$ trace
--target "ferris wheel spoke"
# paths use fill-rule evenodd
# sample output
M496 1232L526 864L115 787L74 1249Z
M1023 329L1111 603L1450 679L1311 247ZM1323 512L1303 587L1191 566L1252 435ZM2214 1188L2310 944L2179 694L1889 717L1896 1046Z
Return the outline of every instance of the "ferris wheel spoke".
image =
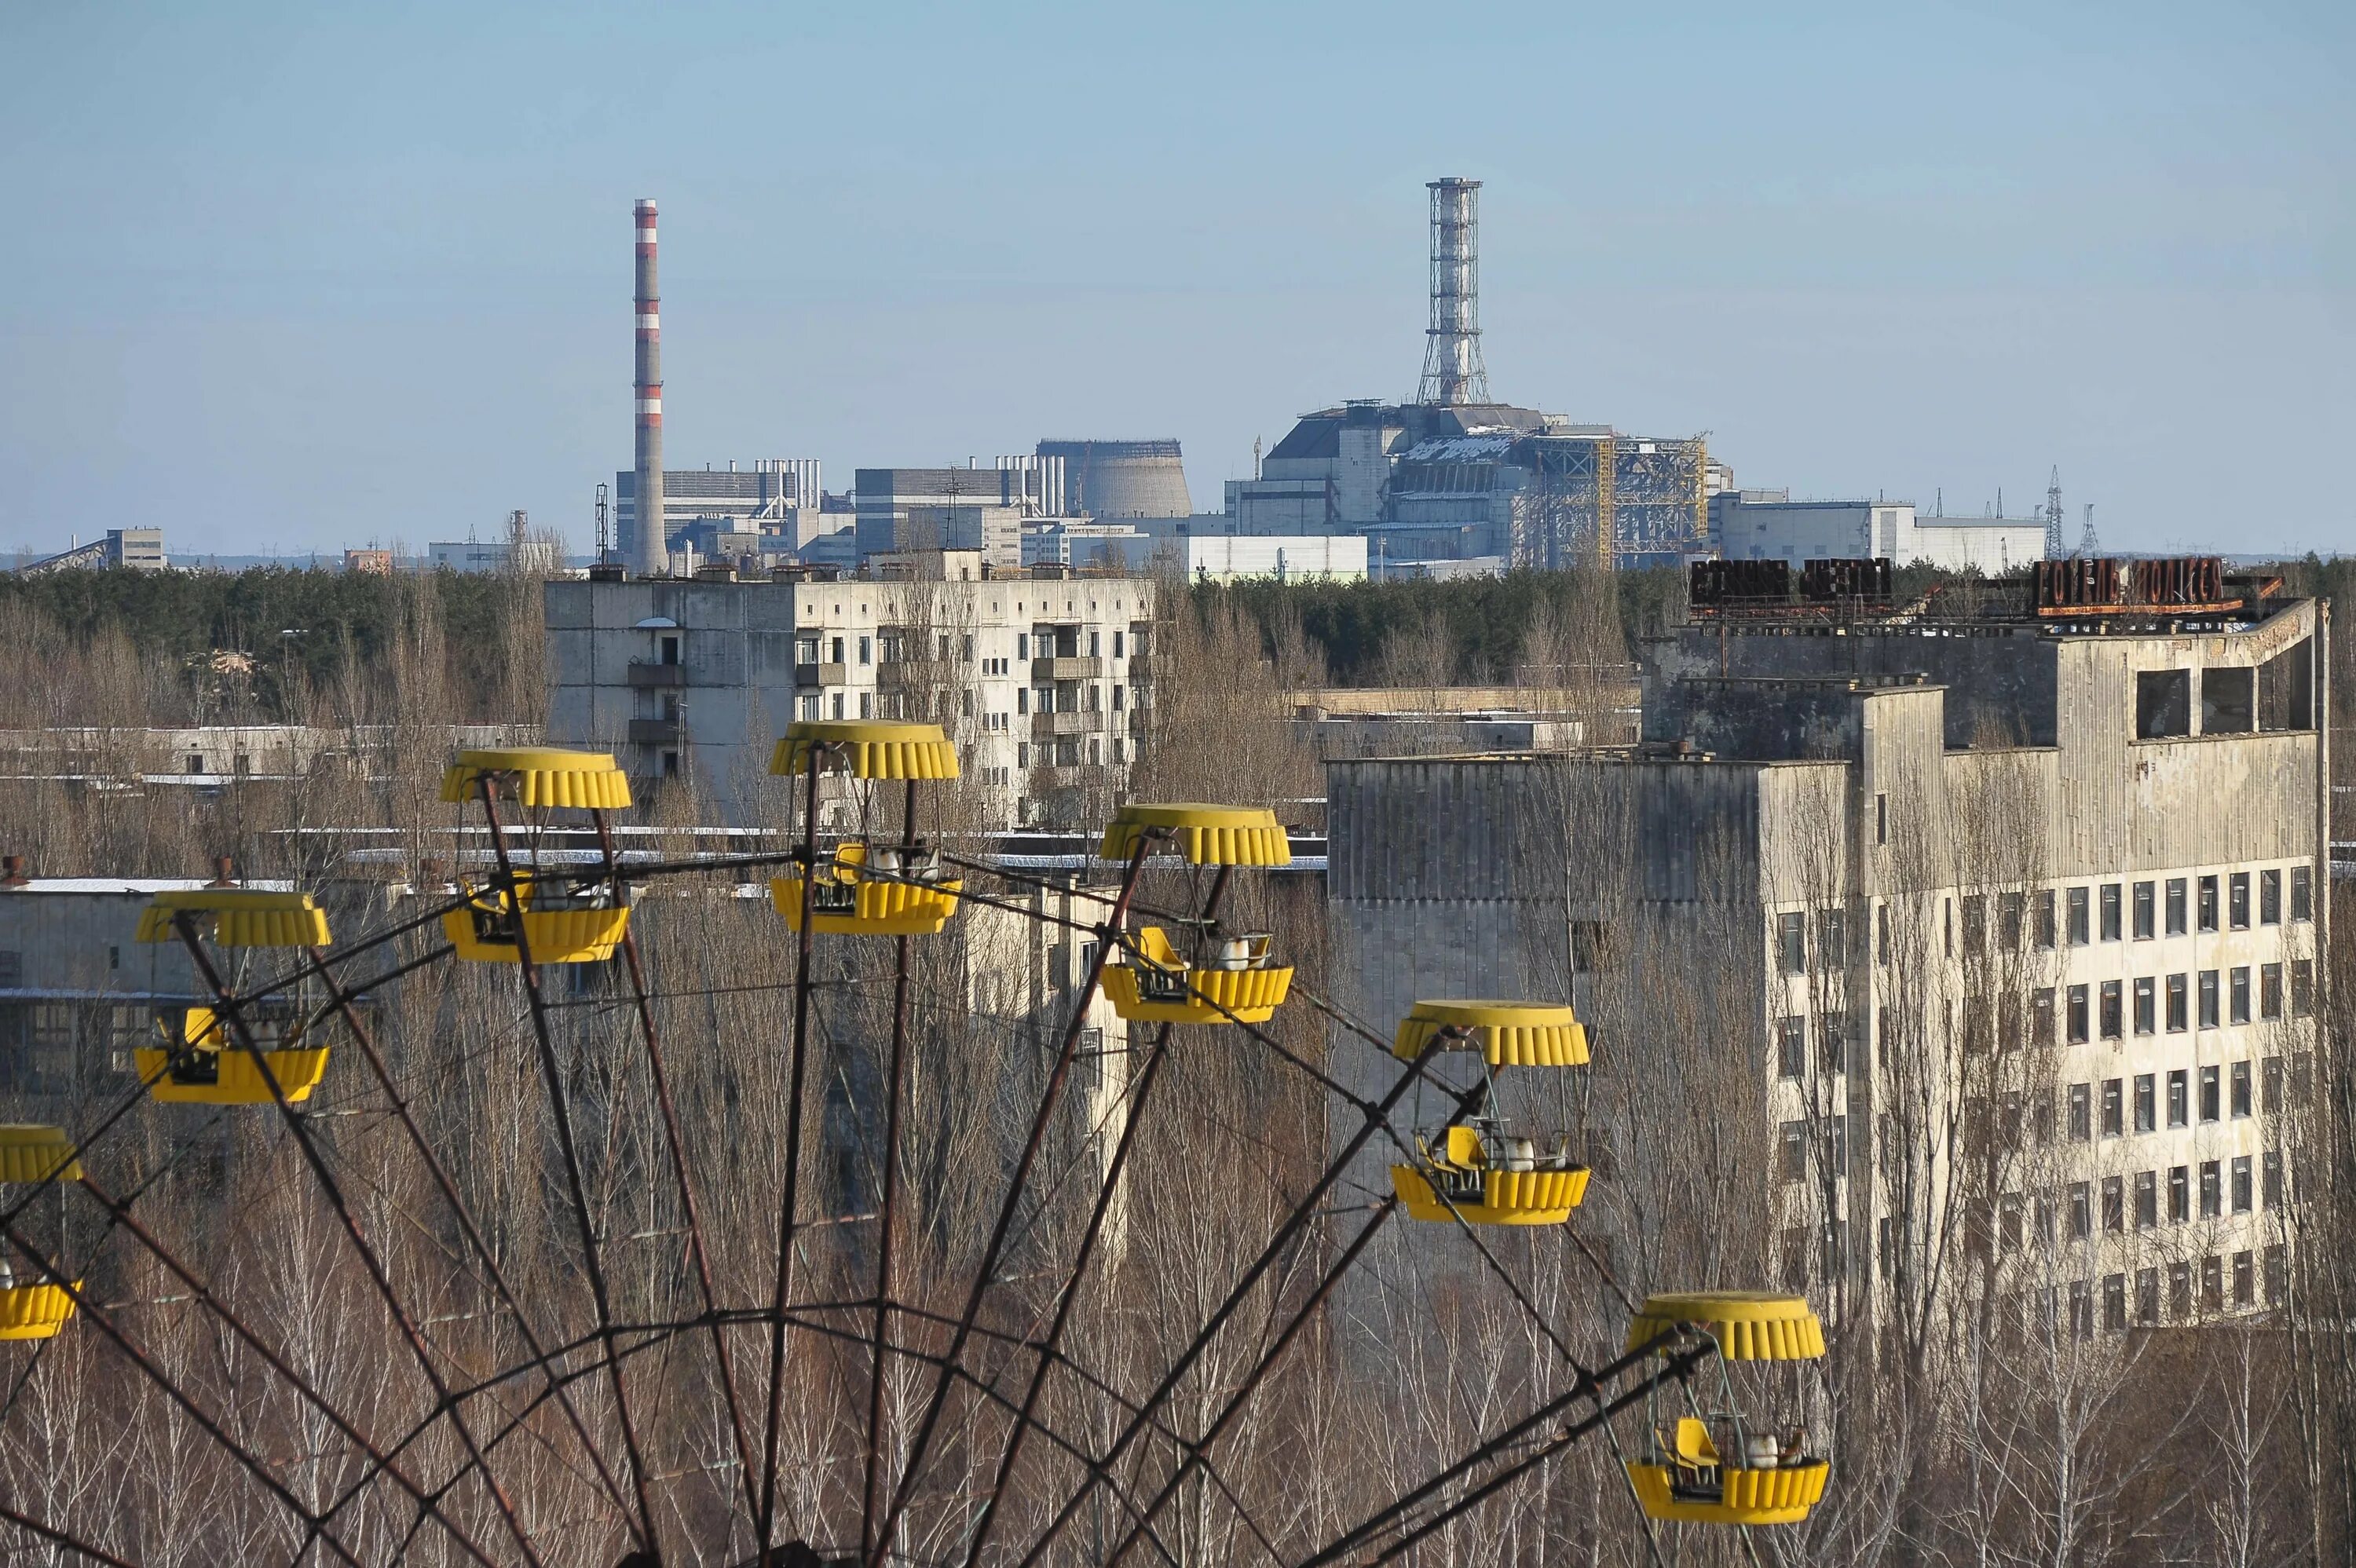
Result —
M60 1262L47 1255L37 1243L9 1222L0 1219L0 1238L16 1245L72 1300L79 1316L86 1317L145 1377L182 1410L198 1427L303 1523L312 1534L351 1568L360 1568L359 1562L339 1538L327 1530L325 1517L312 1513L273 1472L273 1467L232 1435L218 1418L205 1409L114 1321L112 1315L68 1275Z
M347 992L327 970L317 949L310 949L310 959L316 975L380 1087L416 1154L428 1171L466 1243L503 1304L507 1307L526 1346L547 1372L550 1391L590 1461L607 1497L617 1509L628 1509L617 1481L569 1394L555 1381L540 1338L444 1162L437 1157L412 1113L409 1101L399 1091L372 1037Z
M1074 1001L1068 1021L1022 1154L1017 1162L989 1240L977 1267L968 1298L904 1464L901 1477L867 1562L879 1568L883 1546L912 1496L931 1440L946 1403L950 1384L947 1369L958 1364L1018 1212L1030 1173L1044 1140L1083 1032L1086 1019L1125 919L1129 902L1154 839L1152 833L1140 833L1129 857L1119 893L1100 931L1087 976Z
M905 934L896 938L893 1015L886 1068L886 1111L883 1139L884 1161L877 1235L877 1285L873 1324L871 1375L866 1419L864 1464L861 1495L862 1555L876 1551L873 1528L882 1432L886 1345L892 1298L894 1250L899 1181L899 1147L904 1093L905 1037L907 1031L912 941ZM914 838L915 783L907 785L906 837Z
M23 1512L4 1501L0 1501L0 1520L11 1524L107 1568L136 1568L131 1562Z
M971 1568L988 1543L1049 1372L1059 1358L1061 1340L1142 1122L1151 1092L1165 1061L1173 1024L1161 1025L1132 1090L1128 1115L1067 1277L1064 1283L992 1482L962 1562Z
M80 1182L87 1194L111 1215L112 1223L132 1236L265 1364L368 1457L375 1471L384 1473L448 1531L462 1550L487 1567L493 1560L454 1521L440 1510L436 1500L448 1484L432 1493L397 1465L388 1454L214 1292L185 1262L135 1218L127 1200L111 1197L86 1173ZM340 1500L317 1516L323 1525L342 1505Z
M1263 1275L1282 1256L1300 1232L1314 1220L1318 1207L1377 1130L1387 1125L1390 1112L1411 1087L1422 1082L1427 1066L1445 1042L1445 1037L1436 1032L1381 1101L1364 1107L1360 1125L1215 1311L1114 1441L1103 1462L1108 1467L1116 1463L1146 1427L1148 1415L1166 1399L1247 1299ZM1091 1480L1068 1499L1023 1560L1020 1568L1033 1568L1083 1505L1092 1487Z
M700 1207L690 1169L636 936L626 924L619 945L629 982L652 1086L659 1111L669 1156L688 1233L689 1251L705 1315L712 1317L718 1307ZM758 1514L752 1449L724 1331L714 1317L710 1331L713 1357L735 1446L749 1515ZM601 807L591 812L606 870L618 901L622 885L619 859L607 811Z
M529 923L524 917L524 895L515 872L497 806L498 783L487 773L477 780L477 792L492 843L499 886L517 915L513 922L517 966L525 995L552 1116L556 1129L597 1326L605 1346L616 1420L620 1427L637 1513L633 1531L647 1552L656 1551L658 1538L638 1435L632 1418L625 1376L614 1349L611 1301L584 1179L570 1105L542 993L539 965L532 955Z
M190 916L184 912L174 914L173 923L198 974L213 994L220 1015L241 1048L251 1057L319 1188L410 1348L438 1403L449 1406L449 1391L423 1333L396 1291L382 1258L369 1242L305 1120L290 1102L249 1027L241 1000L230 991L198 938ZM472 1465L481 1469L484 1481L517 1543L534 1568L545 1568L508 1494L487 1465L462 1412L451 1404L449 1416Z

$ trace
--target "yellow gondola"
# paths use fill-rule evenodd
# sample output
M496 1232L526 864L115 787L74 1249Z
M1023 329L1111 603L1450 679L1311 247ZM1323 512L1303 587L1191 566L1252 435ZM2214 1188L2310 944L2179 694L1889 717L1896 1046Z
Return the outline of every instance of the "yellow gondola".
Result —
M1176 952L1162 927L1145 926L1134 937L1134 953L1119 955L1127 961L1108 963L1103 973L1102 987L1119 1018L1130 1021L1216 1024L1265 1022L1286 999L1295 970L1274 963L1271 937L1260 933L1223 939L1205 965L1193 965Z
M529 808L559 807L600 810L626 809L632 802L627 778L610 754L543 748L499 748L464 751L444 772L441 799L453 804L476 800L481 779L489 776L500 782L508 797Z
M1471 1223L1499 1225L1543 1225L1563 1223L1583 1199L1590 1170L1571 1158L1567 1137L1543 1152L1529 1139L1483 1133L1470 1125L1446 1127L1443 1151L1436 1153L1423 1138L1417 1139L1420 1164L1391 1167L1394 1189L1414 1220L1451 1222L1458 1214Z
M1753 1526L1798 1522L1823 1498L1829 1474L1829 1460L1808 1451L1804 1427L1782 1425L1742 1410L1735 1396L1734 1368L1746 1363L1809 1360L1826 1354L1822 1326L1804 1298L1770 1293L1730 1291L1655 1294L1632 1321L1627 1349L1638 1350L1680 1323L1696 1328L1716 1342L1720 1368L1721 1408L1680 1415L1671 1424L1655 1421L1646 1456L1626 1466L1641 1505L1649 1517L1665 1521Z
M1280 867L1290 864L1288 836L1270 810L1183 802L1180 804L1130 804L1118 808L1106 831L1098 852L1105 860L1125 861L1134 851L1140 837L1151 833L1164 835L1188 863L1197 865L1261 867Z
M188 915L198 934L223 947L305 947L327 945L331 940L325 913L308 893L230 886L169 890L155 894L143 912L134 939L141 944L177 942L177 917Z
M1571 1135L1562 1131L1524 1136L1493 1114L1445 1127L1443 1140L1418 1136L1415 1163L1392 1166L1393 1187L1411 1218L1428 1221L1512 1225L1562 1224L1583 1199L1590 1170L1573 1157ZM1392 1052L1402 1060L1416 1061L1439 1036L1441 1051L1478 1053L1494 1095L1495 1073L1506 1068L1558 1069L1586 1065L1590 1059L1585 1029L1569 1006L1515 1001L1445 999L1416 1001L1395 1032Z
M164 1044L134 1049L134 1069L158 1102L226 1104L273 1103L273 1095L252 1055L209 1007L158 1010L155 1022ZM284 1008L264 1002L247 1006L247 1027L270 1074L290 1103L305 1101L322 1080L329 1054L327 1047L304 1045L304 1018L300 1008Z
M601 885L580 890L552 878L544 884L520 873L515 878L523 904L519 930L536 965L604 962L611 957L626 932L630 909L600 901L610 898L610 890ZM487 887L477 891L470 887L467 905L444 913L444 930L463 961L511 964L519 959L518 922L513 901L503 889Z
M921 845L913 848L849 840L837 847L832 862L822 869L810 897L814 930L819 933L894 935L936 934L957 912L962 880L940 877L937 859ZM803 882L798 870L769 882L773 906L798 933L802 921Z
M776 775L800 776L808 770L813 747L819 750L821 772L831 766L858 778L874 780L945 780L959 776L958 753L938 724L881 720L802 720L791 724L774 750L769 770Z
M74 1296L64 1285L52 1282L19 1283L4 1253L0 1254L0 1340L33 1340L52 1338L75 1312ZM0 1125L0 1183L35 1183L55 1178L61 1181L79 1180L82 1173L70 1139L60 1127L29 1125ZM76 1280L72 1288L78 1292L82 1282Z

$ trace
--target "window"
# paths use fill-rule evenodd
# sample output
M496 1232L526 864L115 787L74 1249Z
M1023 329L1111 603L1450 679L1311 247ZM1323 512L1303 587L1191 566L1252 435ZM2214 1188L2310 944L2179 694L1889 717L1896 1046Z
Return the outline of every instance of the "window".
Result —
M1786 1016L1778 1020L1778 1061L1780 1076L1788 1079L1795 1079L1804 1075L1805 1065L1805 1019L1798 1016Z
M2157 982L2154 977L2137 977L2134 983L2134 1029L2136 1035L2149 1035L2157 1032Z
M1782 972L1787 975L1798 975L1805 972L1804 920L1803 913L1781 913L1777 918L1777 936L1779 957Z
M2314 1009L2314 976L2313 960L2294 959L2290 965L2290 1001L2292 1016L2301 1018L2311 1016Z
M2141 1134L2157 1131L2157 1079L2155 1073L2137 1074L2134 1081L2134 1122L2136 1133Z
M2232 1193L2233 1211L2237 1214L2251 1212L2253 1206L2253 1183L2252 1162L2250 1157L2244 1156L2233 1158L2232 1168Z
M1840 969L1847 965L1846 934L1846 912L1838 910L1820 912L1818 923L1820 961L1827 970Z
M2190 1168L2184 1166L2178 1166L2171 1168L2169 1174L2169 1217L2171 1223L2181 1223L2190 1220Z
M2200 972L2198 987L2199 1004L2199 1027L2205 1029L2215 1029L2220 1023L2219 991L2219 972L2215 970Z
M1875 798L1876 838L1877 845L1886 845L1889 840L1889 821L1888 796L1886 793L1878 793Z
M2070 1308L2071 1330L2074 1337L2081 1339L2090 1338L2094 1332L2093 1311L2087 1281L2076 1280L2070 1284Z
M2186 1070L2170 1071L2168 1075L2168 1125L2171 1128L2180 1128L2189 1125L2189 1075Z
M1806 1172L1806 1124L1804 1120L1783 1123L1781 1129L1781 1168L1783 1179L1787 1182L1796 1182L1804 1179Z
M2190 1264L2179 1260L2169 1265L2169 1309L2171 1317L2179 1319L2189 1318L2192 1314L2192 1285Z
M2072 1239L2086 1240L2092 1236L2092 1202L2090 1183L2080 1181L2071 1185L2069 1191L2071 1216L2071 1232Z
M2133 933L2136 940L2153 940L2156 935L2156 884L2148 880L2133 884Z
M1845 1012L1835 1010L1826 1012L1820 1017L1818 1028L1821 1069L1827 1074L1839 1074L1845 1072L1845 1047L1848 1030L1848 1022Z
M2311 868L2305 866L2291 868L2290 878L2290 917L2293 922L2307 922L2312 920L2312 901Z
M2221 1165L2216 1159L2201 1162L2200 1168L2200 1194L2201 1218L2205 1219L2220 1218L2222 1208Z
M2086 945L2091 940L2090 908L2090 891L2083 886L2068 890L2069 944L2073 946Z
M680 640L677 635L663 635L659 640L659 664L668 667L677 667L680 661Z
M1876 936L1876 962L1886 965L1890 960L1890 948L1889 911L1886 903L1875 907L1874 919Z
M2200 1120L2203 1123L2213 1123L2222 1119L2220 1070L2213 1065L2200 1067Z
M2171 878L2165 883L2166 911L2166 933L2170 936L2185 935L2187 929L2187 880L2183 878Z
M2283 1157L2279 1151L2267 1151L2263 1155L2262 1172L2262 1194L2265 1206L2274 1208L2281 1205L2284 1198Z
M2018 1252L2022 1246L2023 1209L2021 1196L2017 1193L2002 1194L1999 1201L1997 1232L1999 1245L2007 1252Z
M2019 951L2022 944L2026 914L2026 895L2019 891L2007 891L2001 895L1997 943L2006 951Z
M2198 879L2198 929L2203 933L2213 933L2219 929L2219 895L2218 878L2214 875L2207 875Z
M2253 1305L2252 1276L2253 1253L2244 1250L2233 1255L2233 1299L2237 1307ZM2209 1277L2216 1272L2218 1259L2212 1256L2204 1261L2204 1287ZM2221 1296L2215 1303L2215 1308L2222 1310L2222 1303Z
M2051 1193L2040 1191L2035 1197L2033 1206L2033 1223L2035 1235L2040 1244L2050 1248L2055 1242L2056 1204Z
M1985 894L1965 894L1962 901L1965 950L1967 955L1977 956L1987 952L1987 902Z
M1117 659L1124 657L1124 634L1122 630L1116 629L1112 634L1112 656Z
M1015 656L1018 660L1030 658L1029 642L1030 638L1028 634L1018 633L1015 639Z
M2124 1086L2122 1079L2103 1080L2101 1107L2103 1136L2109 1137L2122 1136L2124 1126Z
M817 720L819 717L819 697L814 693L802 696L799 700L799 717L806 720Z
M2232 1063L2230 1077L2230 1100L2232 1115L2237 1119L2248 1117L2252 1113L2252 1081L2251 1063L2247 1059Z
M2168 976L2166 982L2166 1002L2167 1029L2171 1032L2181 1032L2189 1028L2189 976L2182 974Z
M2126 1328L2125 1274L2115 1273L2104 1277L2104 1325L2106 1331L2120 1332Z
M2110 980L2100 983L2100 1021L2102 1037L2106 1040L2120 1039L2123 1034L2123 981Z
M2269 1055L2263 1060L2261 1079L2262 1097L2262 1110L2268 1115L2279 1113L2285 1107L2283 1061L2280 1055Z
M2050 1047L2055 1043L2055 992L2051 987L2032 992L2030 1014L2030 1043L2041 1047Z
M2068 1136L2076 1141L2090 1141L2093 1136L2091 1108L2092 1084L2081 1083L2070 1085L2068 1092Z
M2235 1024L2247 1024L2251 1019L2250 969L2245 965L2233 967L2230 972L2230 1021Z
M2278 962L2260 965L2260 1017L2269 1020L2281 1019L2283 1011L2283 995L2282 966Z
M2266 1247L2265 1261L2266 1299L2270 1304L2279 1304L2288 1294L2287 1253L2285 1245L2277 1243ZM2236 1298L2238 1304L2245 1304L2242 1282L2242 1256L2236 1257Z
M2090 1040L2089 1020L2089 987L2083 984L2070 987L2067 991L2068 1039L2071 1043L2083 1043Z
M845 702L845 694L838 691L830 695L830 718L840 720L844 717Z
M2038 893L2036 907L2035 938L2037 948L2049 951L2057 945L2056 895L2051 889Z
M1087 656L1093 658L1101 657L1101 648L1100 633L1098 629L1091 628L1088 633L1087 641Z
M2106 942L2121 940L2122 935L2122 884L2110 882L2101 887L2101 938Z
M2259 872L2259 923L2263 925L2280 924L2282 918L2282 872L2278 869L2265 869Z
M2158 1172L2145 1171L2136 1174L2134 1192L2135 1222L2137 1229L2155 1228L2158 1223Z
M2235 930L2247 930L2250 925L2250 878L2247 872L2235 872L2231 875L2228 890L2228 912L2230 928Z
M2151 1324L2158 1321L2159 1290L2158 1270L2152 1266L2137 1270L2136 1277L2136 1319L2139 1323Z

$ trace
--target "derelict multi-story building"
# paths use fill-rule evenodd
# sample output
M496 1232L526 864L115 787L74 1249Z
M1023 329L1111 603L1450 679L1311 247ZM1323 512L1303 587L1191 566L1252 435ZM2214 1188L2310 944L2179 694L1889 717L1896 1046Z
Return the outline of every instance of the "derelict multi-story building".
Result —
M2226 580L2213 562L2142 563L2130 584L2104 561L2044 568L2042 595L1935 621L1825 603L1726 603L1645 649L1643 744L1608 752L1329 762L1331 892L1342 1000L1362 1017L1397 1017L1419 996L1564 995L1622 1012L1598 1053L1659 1054L1755 1110L1756 1184L1772 1195L1788 1275L1867 1304L1935 1266L1924 1249L1944 1240L1945 1278L1979 1278L2011 1308L2041 1306L2084 1333L2254 1308L2280 1292L2304 1110L2318 1081L2318 968L2328 912L2327 606L2282 595L2279 581ZM1693 1151L1603 1148L1616 1169ZM1707 1028L1666 1001L1682 987L1702 993ZM2190 592L2170 590L2170 569L2190 567Z
M795 720L880 718L937 720L958 745L966 775L988 790L1001 827L1085 789L1118 789L1134 758L1141 707L1151 699L1147 656L1156 584L1141 578L987 575L977 553L948 551L883 562L876 576L830 581L590 580L545 584L552 742L612 751L635 777L698 777L733 822L766 767L773 743Z

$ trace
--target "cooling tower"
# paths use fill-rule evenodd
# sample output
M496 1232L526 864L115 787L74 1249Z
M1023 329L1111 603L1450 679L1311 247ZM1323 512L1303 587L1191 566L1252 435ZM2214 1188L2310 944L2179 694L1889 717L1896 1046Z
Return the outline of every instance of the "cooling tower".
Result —
M1064 460L1064 510L1066 515L1087 514L1100 518L1187 517L1193 510L1183 474L1178 440L1042 440L1036 447L1037 456Z

